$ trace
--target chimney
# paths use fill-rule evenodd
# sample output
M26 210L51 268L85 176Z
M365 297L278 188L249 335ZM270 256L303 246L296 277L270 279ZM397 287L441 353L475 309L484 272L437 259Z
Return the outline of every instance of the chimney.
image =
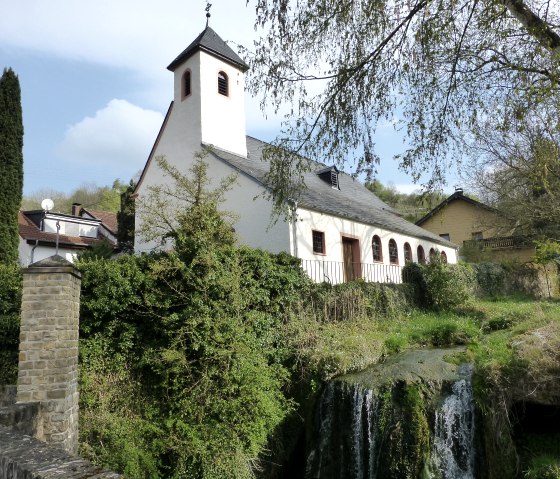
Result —
M79 203L73 203L72 206L72 215L75 216L80 216L82 205Z
M463 188L461 187L455 187L455 193L461 196L463 195Z

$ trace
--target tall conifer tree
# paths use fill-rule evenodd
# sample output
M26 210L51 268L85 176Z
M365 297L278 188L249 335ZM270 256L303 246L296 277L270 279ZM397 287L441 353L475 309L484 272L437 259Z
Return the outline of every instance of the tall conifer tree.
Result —
M0 263L11 264L18 262L18 245L19 241L18 220L18 212L22 201L23 179L23 127L19 79L12 69L4 69L0 82Z

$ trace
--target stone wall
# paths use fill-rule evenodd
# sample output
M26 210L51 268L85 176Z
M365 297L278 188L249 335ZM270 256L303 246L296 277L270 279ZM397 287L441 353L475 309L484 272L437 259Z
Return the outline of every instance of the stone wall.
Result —
M124 477L102 469L78 457L69 454L61 449L50 447L45 443L31 437L22 435L0 426L0 479L116 479Z

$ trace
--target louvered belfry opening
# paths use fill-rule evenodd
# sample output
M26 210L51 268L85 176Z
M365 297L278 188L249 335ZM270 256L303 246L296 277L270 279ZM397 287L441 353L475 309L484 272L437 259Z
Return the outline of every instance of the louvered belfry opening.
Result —
M218 75L218 93L225 96L228 96L229 92L228 91L228 79L227 75L223 72L219 72Z
M191 93L191 72L187 70L184 75L183 80L183 89L184 87L183 93L183 97L189 96Z

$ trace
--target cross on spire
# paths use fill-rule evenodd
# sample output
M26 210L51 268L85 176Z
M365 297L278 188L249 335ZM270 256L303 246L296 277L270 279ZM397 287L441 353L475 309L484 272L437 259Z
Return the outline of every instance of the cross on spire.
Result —
M208 28L209 21L211 14L210 15L210 10L212 6L212 5L209 1L206 2L207 4L205 8L207 21L206 19L206 25Z

